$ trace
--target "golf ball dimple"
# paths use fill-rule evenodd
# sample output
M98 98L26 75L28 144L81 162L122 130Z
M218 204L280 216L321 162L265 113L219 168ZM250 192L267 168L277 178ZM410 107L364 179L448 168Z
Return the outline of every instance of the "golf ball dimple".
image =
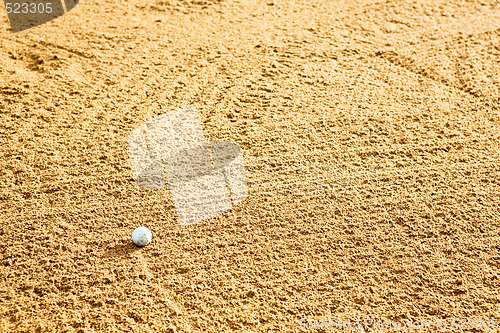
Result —
M150 243L150 242L152 238L152 234L151 232L148 228L144 227L138 227L133 231L132 235L132 239L134 243L138 246L144 246Z

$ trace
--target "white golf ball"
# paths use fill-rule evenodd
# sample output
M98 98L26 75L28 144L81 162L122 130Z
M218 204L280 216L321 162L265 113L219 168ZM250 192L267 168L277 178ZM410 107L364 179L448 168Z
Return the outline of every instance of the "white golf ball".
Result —
M133 231L132 235L132 239L134 243L138 246L144 246L150 243L150 242L152 238L152 234L151 232L148 228L144 227L138 227Z

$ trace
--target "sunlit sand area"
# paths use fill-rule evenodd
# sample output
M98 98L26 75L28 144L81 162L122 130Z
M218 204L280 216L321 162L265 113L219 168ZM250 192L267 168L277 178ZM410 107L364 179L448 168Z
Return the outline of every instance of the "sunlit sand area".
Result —
M496 1L411 1L227 0L105 1L82 0L70 12L37 27L12 33L3 5L0 10L0 332L336 332L340 323L353 331L385 331L379 322L421 325L421 330L446 332L473 327L478 332L500 329L500 3ZM239 163L241 196L235 201L233 181L224 174L212 182L220 189L215 198L225 198L225 204L198 212L187 203L180 207L175 198L185 199L184 185L143 188L135 180L128 145L132 132L159 116L190 106L196 108L208 151L215 152L211 142L231 143ZM138 248L132 241L132 232L141 225L152 231L151 243ZM213 156L205 160L209 168L216 160ZM162 176L162 165L153 174Z

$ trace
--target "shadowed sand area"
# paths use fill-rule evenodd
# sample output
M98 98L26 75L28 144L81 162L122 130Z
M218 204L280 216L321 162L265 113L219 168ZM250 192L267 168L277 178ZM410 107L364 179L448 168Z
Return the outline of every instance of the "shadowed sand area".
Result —
M434 322L446 318L500 319L500 3L496 1L271 1L153 0L105 1L83 0L66 15L36 28L12 34L2 5L0 9L0 332L299 332L298 320L405 320ZM133 182L128 152L128 137L135 128L154 117L190 104L197 107L207 141L237 143L245 162L249 193L245 200L219 216L184 228L179 225L170 190L143 190ZM146 226L153 232L152 244L140 249L133 246L130 235L137 226Z

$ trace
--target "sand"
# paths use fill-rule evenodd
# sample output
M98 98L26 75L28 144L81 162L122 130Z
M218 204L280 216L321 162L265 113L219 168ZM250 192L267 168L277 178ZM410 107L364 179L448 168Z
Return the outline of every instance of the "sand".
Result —
M274 1L238 0L95 1L81 1L71 12L49 23L13 35L4 10L0 17L0 332L298 332L304 322L376 320L417 322L473 318L477 320L500 318L500 164L500 3L496 1ZM238 143L243 151L250 193L244 202L219 216L187 227L180 227L169 191L140 189L132 178L127 142L131 131L153 117L190 104L198 108L208 140ZM153 242L142 249L132 245L131 232L141 224L153 230Z

